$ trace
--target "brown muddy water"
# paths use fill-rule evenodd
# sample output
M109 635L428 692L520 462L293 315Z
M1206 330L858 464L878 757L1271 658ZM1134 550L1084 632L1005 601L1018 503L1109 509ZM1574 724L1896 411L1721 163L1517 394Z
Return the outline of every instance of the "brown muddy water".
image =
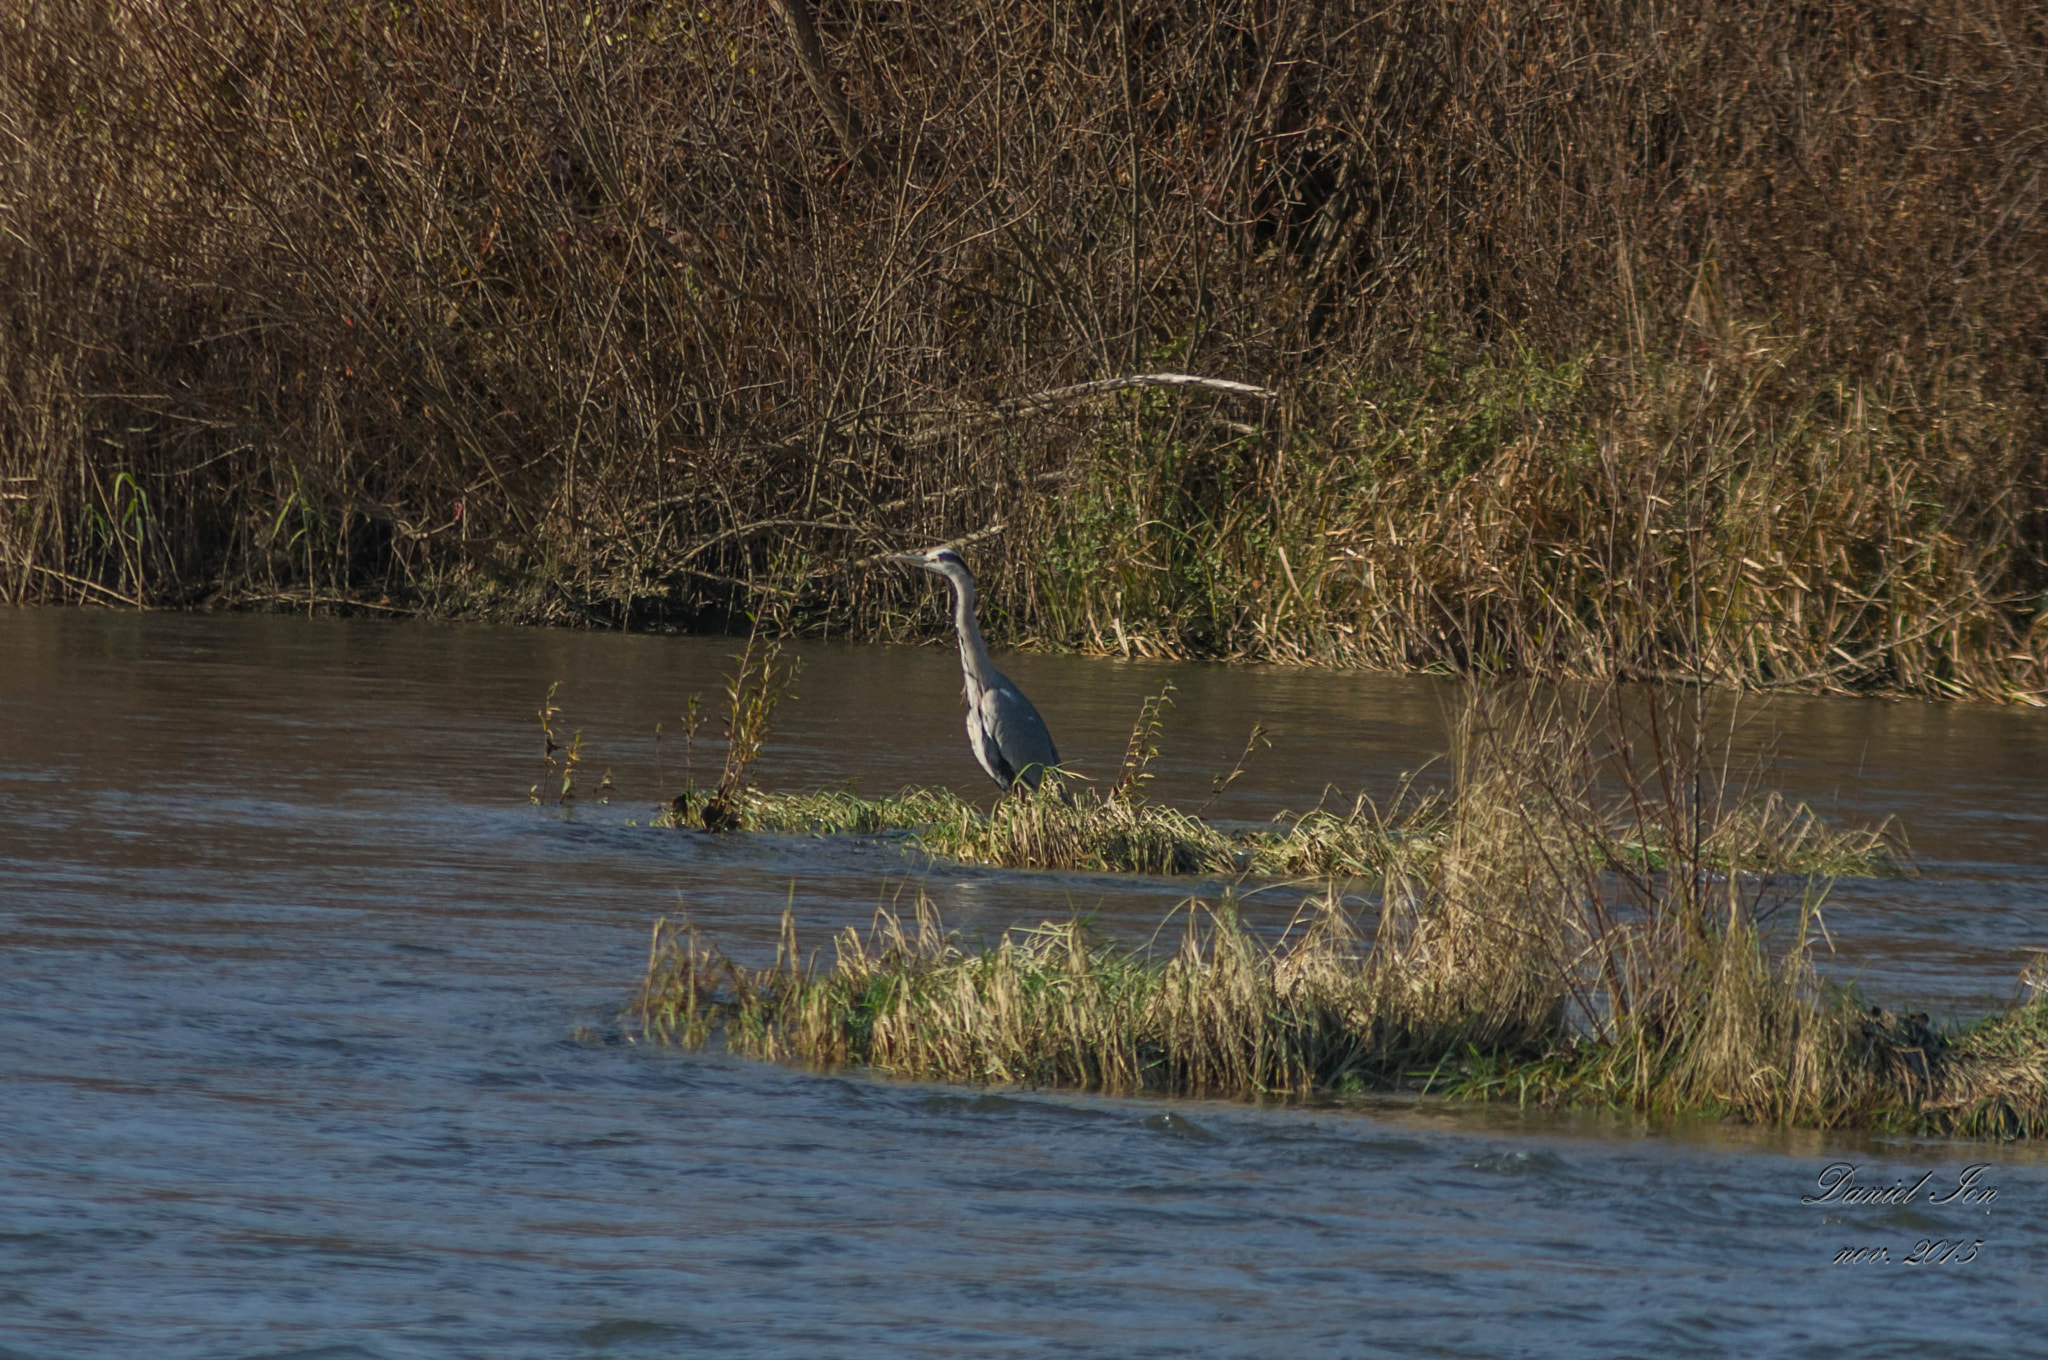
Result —
M0 1357L1611 1355L2013 1356L2048 1353L2048 1157L2034 1148L1750 1131L1391 1100L1309 1109L966 1090L792 1070L629 1043L616 1014L638 977L651 920L682 905L738 952L767 949L786 900L812 942L920 883L968 933L1079 910L1140 933L1189 888L1157 881L919 866L888 844L682 833L635 826L680 779L679 713L689 692L715 697L730 641L288 619L0 610ZM1746 731L1784 789L1849 817L1900 816L1925 875L1837 887L1829 912L1836 972L1878 1000L1962 1015L2006 999L2028 952L2048 945L2048 713L1806 699L1759 707ZM1433 681L1020 655L1004 663L1040 705L1072 762L1112 769L1141 696L1174 682L1158 795L1196 804L1259 720L1275 742L1217 812L1255 819L1337 789L1381 793L1443 749L1452 689ZM985 785L966 754L951 652L814 645L759 771L768 787ZM555 679L568 724L585 729L587 789L609 765L616 794L565 815L528 804L540 744L532 714ZM1904 1180L1906 1204L1801 1203L1840 1162L1869 1186ZM1964 1243L1942 1264L1908 1264L1921 1240ZM1974 1164L1980 1195L1936 1202ZM1832 1264L1855 1248L1884 1248L1884 1264Z

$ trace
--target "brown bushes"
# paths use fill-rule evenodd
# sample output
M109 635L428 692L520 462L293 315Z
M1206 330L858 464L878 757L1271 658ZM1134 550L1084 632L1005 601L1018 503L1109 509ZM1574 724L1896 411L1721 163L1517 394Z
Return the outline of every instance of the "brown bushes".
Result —
M1062 10L975 3L935 14L837 2L816 11L824 84L804 80L785 24L769 8L462 0L436 6L43 0L0 25L0 599L350 602L622 624L723 620L773 574L811 623L887 636L911 626L901 588L857 568L872 549L1009 525L979 549L994 631L1068 645L1424 665L1545 667L2006 695L2042 687L2045 240L2039 128L2048 123L2047 20L2024 4L1721 5L1676 14L1629 5L1229 4ZM1163 367L1274 384L1284 401L1153 393L987 420L1007 400L1089 378Z

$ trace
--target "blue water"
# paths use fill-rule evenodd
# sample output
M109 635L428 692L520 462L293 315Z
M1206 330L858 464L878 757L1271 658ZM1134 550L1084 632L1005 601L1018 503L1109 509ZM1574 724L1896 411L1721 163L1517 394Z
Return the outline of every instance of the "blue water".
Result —
M1134 923L1156 919L1184 888L1095 877L920 869L886 846L661 832L633 825L680 775L675 727L687 692L715 693L729 643L306 620L0 611L0 1357L1088 1355L2048 1355L2048 1155L2029 1147L1822 1136L1382 1099L1313 1109L960 1089L811 1073L635 1044L616 1018L639 975L653 918L685 908L738 950L766 947L786 902L813 942L919 884L968 931L1079 909ZM2022 711L1800 700L1770 709L1773 767L1802 795L1905 819L1926 872L1919 880L1844 885L1831 909L1840 966L1879 998L1968 1011L2010 994L2019 963L2044 940L2044 716ZM1023 657L1007 661L1077 760L1113 768L1139 697L1171 678L1180 689L1158 791L1199 803L1259 717L1278 747L1218 807L1248 817L1340 787L1382 788L1444 746L1442 686L1383 678ZM948 652L814 647L762 770L769 784L972 782ZM588 786L610 764L618 796L567 815L533 809L540 695L558 678L566 717L586 731ZM1911 1205L1801 1204L1838 1161L1875 1186L1935 1174ZM1967 1263L1904 1264L1920 1239L1980 1243ZM1989 1203L1932 1203L1974 1163ZM1885 1249L1885 1264L1832 1265L1856 1247Z

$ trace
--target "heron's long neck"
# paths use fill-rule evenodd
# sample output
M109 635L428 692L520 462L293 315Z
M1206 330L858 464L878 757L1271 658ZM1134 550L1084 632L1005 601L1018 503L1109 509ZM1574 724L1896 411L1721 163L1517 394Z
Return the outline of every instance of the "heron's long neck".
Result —
M984 687L991 684L992 669L976 616L976 597L972 580L961 573L949 572L945 573L953 589L955 624L964 670Z

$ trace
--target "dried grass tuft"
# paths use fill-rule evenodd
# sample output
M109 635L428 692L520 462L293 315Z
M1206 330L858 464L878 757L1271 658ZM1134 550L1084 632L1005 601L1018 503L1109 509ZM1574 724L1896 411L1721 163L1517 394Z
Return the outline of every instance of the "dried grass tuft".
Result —
M1937 1033L1921 1019L1871 1011L1821 980L1812 961L1825 885L1811 879L1793 896L1718 856L1753 841L1758 821L1727 816L1691 742L1673 739L1668 710L1633 711L1612 692L1602 713L1527 691L1481 695L1464 721L1457 786L1431 854L1394 856L1384 867L1380 918L1364 931L1333 891L1309 897L1277 940L1248 927L1235 900L1185 903L1148 949L1114 944L1077 919L1009 930L973 949L946 932L922 893L905 915L883 909L868 932L842 931L828 967L803 956L788 912L774 964L752 969L724 955L687 921L658 923L635 1013L650 1033L690 1046L720 1038L735 1053L928 1079L1259 1097L1403 1086L1467 1097L1616 1105L1655 1114L1720 1112L1771 1125L1907 1127L2004 1136L2048 1135L2048 999L2037 997L1965 1030Z

